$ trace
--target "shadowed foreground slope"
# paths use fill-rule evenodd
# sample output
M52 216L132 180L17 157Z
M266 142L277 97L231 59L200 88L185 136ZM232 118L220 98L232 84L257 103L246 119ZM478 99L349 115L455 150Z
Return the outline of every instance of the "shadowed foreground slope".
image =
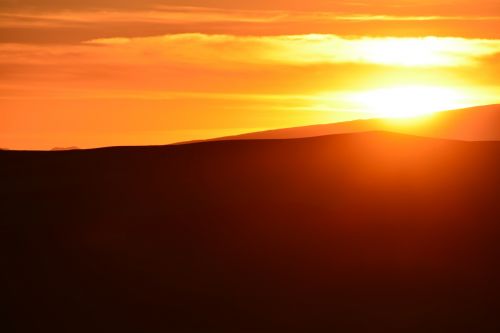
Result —
M0 292L7 307L2 332L355 332L499 332L498 303L500 219L500 143L488 142L469 143L420 138L386 133L365 133L293 140L231 141L160 147L116 148L82 151L44 152L0 152L1 263Z

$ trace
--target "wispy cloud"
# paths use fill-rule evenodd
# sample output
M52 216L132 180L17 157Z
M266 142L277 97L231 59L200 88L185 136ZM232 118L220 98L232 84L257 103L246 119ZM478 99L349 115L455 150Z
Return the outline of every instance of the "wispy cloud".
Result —
M218 68L231 68L254 65L280 65L346 64L350 63L410 67L458 67L479 65L482 60L500 53L500 39L476 39L431 37L413 38L381 37L348 37L326 34L268 36L245 36L190 33L138 38L120 37L95 39L76 45L45 46L41 45L0 44L0 63L35 64L52 64L62 66L80 64L106 64L116 66L157 65L180 66L206 66Z
M225 34L245 36L290 35L316 33L329 34L333 33L346 36L447 36L477 38L499 38L498 31L495 27L500 27L500 16L497 11L466 12L445 11L391 10L392 6L385 6L386 10L374 11L373 6L364 1L357 5L335 2L336 6L324 10L292 5L282 6L267 6L263 3L253 6L246 6L242 4L219 3L220 8L204 7L195 1L191 2L192 6L175 6L167 1L137 7L123 6L107 7L103 4L99 5L77 6L74 2L71 6L49 7L43 10L32 7L7 8L0 13L0 28L4 30L0 37L0 43L77 43L85 40L117 36L132 37L145 37L166 34L191 33L214 34Z
M188 7L158 6L152 10L126 11L109 11L105 10L91 11L26 12L6 12L1 15L0 27L65 27L93 23L141 23L182 24L223 22L260 23L323 22L346 21L466 21L500 21L500 16L483 16L407 15L388 15L356 13L329 12L270 10L244 10L198 7Z
M213 62L222 66L234 63L280 63L295 64L332 63L364 63L395 66L456 66L473 65L482 57L489 56L500 52L500 40L425 37L421 38L375 38L371 37L349 38L333 35L319 35L321 34L258 37L252 36L211 35L201 34L178 34L144 38L120 38L98 39L89 41L85 44L106 46L105 52L118 52L122 49L124 57L137 55L137 61L159 62L176 60L198 62ZM145 53L149 53L148 57L140 58Z
M348 86L350 81L363 81L355 75L385 76L392 71L400 72L399 78L422 77L431 67L434 74L444 77L469 70L478 73L492 72L492 68L497 68L495 60L500 56L500 40L427 37L423 38L367 37L350 38L334 35L311 34L307 35L260 36L213 35L199 34L176 34L152 37L130 38L122 37L91 40L77 45L56 45L0 44L0 68L4 74L0 87L7 88L17 84L16 89L35 85L43 89L55 86L62 87L70 96L72 87L77 90L90 88L111 96L110 89L143 90L149 87L171 91L212 91L216 88L223 91L240 88L247 93L257 92L258 88L276 90L290 89L292 85L286 82L287 78L296 75L300 77L317 77L314 82L294 83L296 90L310 90L307 85L316 89L327 80L327 76L333 75L337 86ZM250 78L261 83L252 88L245 78ZM467 73L469 76L484 77L484 75ZM318 77L318 71L325 73Z
M320 34L269 36L251 36L196 34L173 34L161 36L134 38L122 37L90 40L77 45L0 44L0 69L4 76L0 83L0 94L4 99L41 98L81 98L178 99L181 95L187 98L204 97L240 99L245 96L264 101L284 96L288 98L302 97L328 90L346 90L381 84L424 84L428 82L445 82L481 81L498 85L496 76L500 71L497 60L500 55L500 40L427 37L423 38L369 37L347 37Z
M236 22L253 23L268 22L278 20L284 17L282 13L273 11L269 12L228 10L221 10L206 8L177 7L144 11L68 11L48 13L44 12L40 13L23 13L13 12L0 15L2 19L0 26L7 27L22 27L41 26L46 25L50 27L57 26L62 27L93 23L152 23L175 24L203 23L218 22Z

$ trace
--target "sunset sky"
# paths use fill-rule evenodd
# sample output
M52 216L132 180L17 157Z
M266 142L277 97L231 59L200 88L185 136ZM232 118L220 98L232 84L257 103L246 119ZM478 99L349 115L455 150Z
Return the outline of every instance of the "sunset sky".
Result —
M339 1L317 0L278 1L198 0L145 0L141 1L113 0L0 0L0 147L15 149L46 149L69 146L85 147L156 144L213 137L265 129L331 122L378 116L398 116L396 111L406 106L415 113L485 104L500 103L500 0L365 0Z

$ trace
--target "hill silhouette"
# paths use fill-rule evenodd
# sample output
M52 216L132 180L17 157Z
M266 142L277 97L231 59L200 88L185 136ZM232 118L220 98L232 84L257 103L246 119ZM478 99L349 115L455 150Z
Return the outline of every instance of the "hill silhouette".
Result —
M439 112L431 115L422 116L410 119L367 119L336 123L306 126L271 130L212 139L213 140L243 140L266 139L282 139L311 137L338 134L367 132L372 131L387 131L405 134L447 139L471 141L500 141L500 105L488 105L463 109Z
M77 150L81 148L75 146L71 146L69 147L55 147L50 150L53 151L60 151Z
M498 332L500 325L498 314L499 284L500 222L500 142L459 142L380 132L372 132L300 139L226 141L159 147L122 147L54 152L0 151L1 198L0 251L3 272L0 276L1 301L9 306L1 324L3 332L389 332L399 333L444 332Z

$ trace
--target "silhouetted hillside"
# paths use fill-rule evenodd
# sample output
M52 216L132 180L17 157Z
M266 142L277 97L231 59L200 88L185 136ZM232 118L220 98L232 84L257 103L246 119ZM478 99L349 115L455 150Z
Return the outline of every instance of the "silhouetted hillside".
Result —
M498 332L500 328L498 313L500 270L497 265L500 252L500 142L458 142L376 132L289 140L227 141L160 147L129 147L57 152L0 152L1 263L0 292L7 309L1 322L2 332L339 332L346 333Z
M55 147L50 150L55 151L61 151L76 150L81 149L75 146L71 146L69 147Z
M265 131L220 138L214 140L284 139L312 137L337 134L354 133L373 131L384 131L438 138L471 141L500 141L500 105L489 105L457 110L446 111L410 119L370 119L336 123L289 128Z

